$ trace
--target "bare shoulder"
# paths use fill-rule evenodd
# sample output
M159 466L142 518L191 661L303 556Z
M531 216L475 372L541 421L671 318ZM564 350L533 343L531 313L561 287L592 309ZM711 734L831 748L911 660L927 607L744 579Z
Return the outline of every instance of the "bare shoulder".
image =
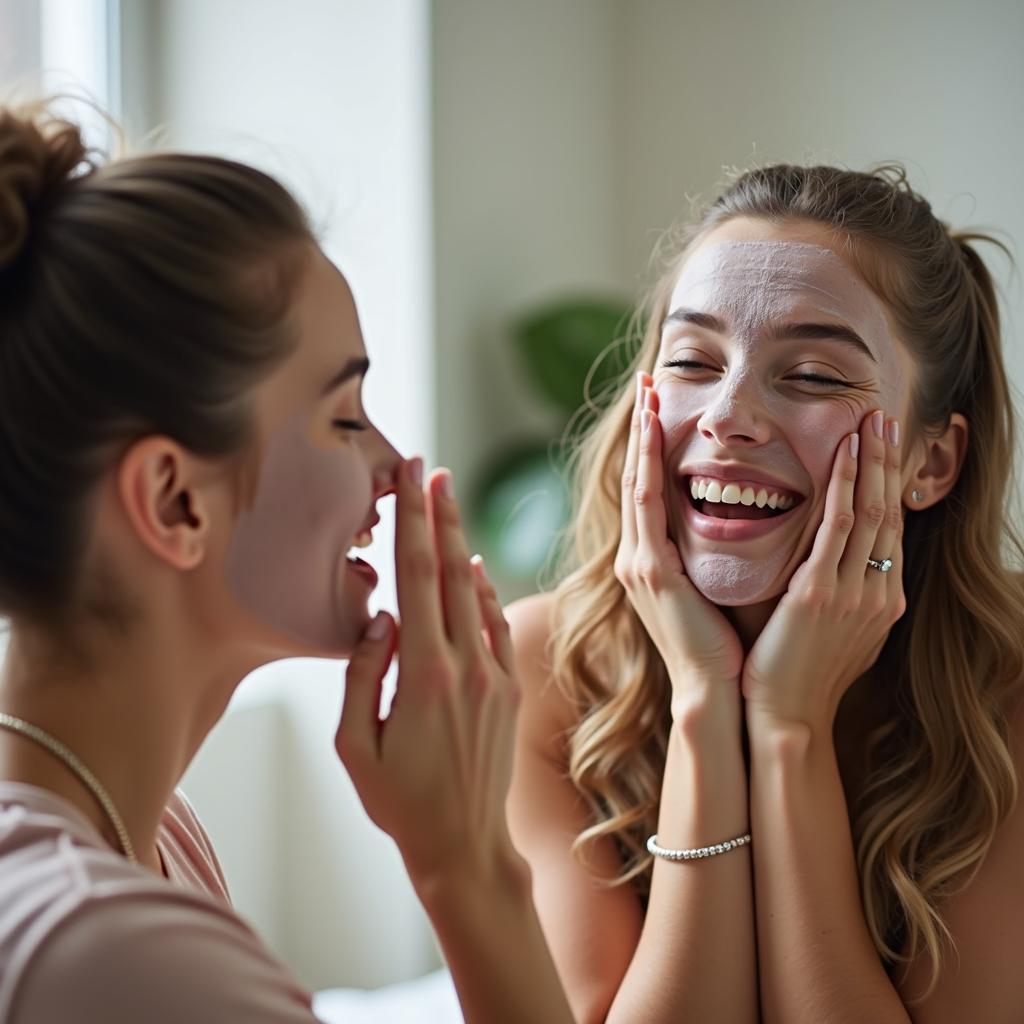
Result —
M518 674L523 693L523 715L533 726L532 733L562 731L571 725L574 717L569 702L554 681L551 654L551 640L556 624L555 616L556 604L555 595L551 593L539 593L513 602L504 610L510 627Z

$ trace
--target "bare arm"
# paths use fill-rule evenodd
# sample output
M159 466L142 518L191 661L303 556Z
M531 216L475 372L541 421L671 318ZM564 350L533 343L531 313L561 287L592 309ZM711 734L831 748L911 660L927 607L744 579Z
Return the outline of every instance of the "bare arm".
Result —
M762 1013L769 1024L839 1023L908 1024L910 1018L875 949L863 913L849 819L833 741L833 724L843 692L874 663L881 645L905 607L902 585L899 432L883 428L881 411L866 415L858 434L843 439L838 446L822 519L809 559L800 566L744 663L743 688L751 754L751 806ZM879 572L867 563L892 556L892 572Z
M510 823L515 843L532 866L536 907L577 1023L712 1020L725 1024L757 1020L755 948L749 846L718 857L686 863L656 862L646 918L639 900L628 886L605 888L572 856L571 841L589 822L586 807L565 774L561 743L569 712L551 686L544 659L549 597L521 601L508 610L524 694L510 806ZM741 752L738 702L734 710L721 703L698 707L673 729L663 780L659 840L672 847L703 846L740 835L747 830L747 788ZM612 842L604 841L593 855L603 875L613 877L622 867Z

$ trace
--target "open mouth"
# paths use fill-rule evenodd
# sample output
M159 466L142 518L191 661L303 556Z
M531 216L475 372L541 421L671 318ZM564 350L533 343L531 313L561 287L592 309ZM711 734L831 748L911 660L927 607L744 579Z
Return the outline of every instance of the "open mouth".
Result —
M372 544L373 538L371 530L362 530L354 539L353 544L346 557L346 564L348 568L366 579L372 586L376 586L378 578L376 570L356 553L367 548Z
M763 520L777 518L794 508L804 499L798 492L777 488L772 488L754 481L726 481L704 476L691 476L686 482L689 491L691 505L701 514L708 517L727 520Z

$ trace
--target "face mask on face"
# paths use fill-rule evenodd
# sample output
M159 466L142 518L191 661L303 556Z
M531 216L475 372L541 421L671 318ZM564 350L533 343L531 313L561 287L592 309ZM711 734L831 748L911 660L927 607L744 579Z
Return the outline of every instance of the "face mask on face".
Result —
M357 596L365 609L365 590L357 595L349 589L364 586L346 568L345 554L369 510L373 494L369 470L354 444L342 444L328 449L315 446L305 433L309 415L295 415L270 435L264 454L257 491L251 505L240 515L231 542L226 565L229 586L245 608L268 625L291 636L302 645L328 650L343 650L352 645L364 623L357 622L352 600Z
M846 434L856 429L867 405L899 409L905 386L902 368L883 306L857 275L831 250L802 242L726 242L699 248L683 267L669 306L670 315L712 317L721 325L723 368L709 383L697 384L665 377L659 389L667 445L678 465L737 461L791 484L802 492L824 494L837 446ZM674 515L686 571L706 597L722 605L752 604L783 592L809 523L798 511L755 539L711 541L688 528L685 514ZM792 389L778 386L773 362L782 326L796 324L842 324L853 334L815 343L822 352L860 343L868 354L858 351L859 367L870 369L872 388L840 401L803 395L796 401ZM663 354L688 347L685 337L676 345L667 345Z

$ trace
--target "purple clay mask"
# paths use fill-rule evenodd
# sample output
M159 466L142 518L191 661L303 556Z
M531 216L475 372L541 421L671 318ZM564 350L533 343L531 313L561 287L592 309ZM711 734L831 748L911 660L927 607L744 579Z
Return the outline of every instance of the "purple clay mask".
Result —
M346 552L369 512L373 496L371 479L366 464L352 444L318 448L307 435L308 414L295 414L269 436L263 456L256 493L248 508L239 514L225 564L229 586L246 609L263 622L307 647L340 652L352 649L365 623L366 580L347 569Z
M736 461L791 484L805 496L804 515L790 515L774 532L749 540L713 540L695 535L673 508L669 513L677 525L680 549L688 575L705 596L720 605L749 605L777 595L784 591L800 548L814 540L805 511L815 506L821 511L836 451L843 437L856 430L868 409L878 407L897 414L905 401L905 374L883 305L862 280L832 251L806 242L725 242L700 247L685 264L672 295L659 362L713 347L722 372L700 383L683 380L667 371L656 376L670 479L686 464ZM873 386L861 392L817 396L779 385L780 366L825 360L846 364L848 379L871 379ZM851 340L784 341L784 324L843 324L861 338L866 354ZM721 321L722 331L711 336L671 326L673 312L688 311Z

